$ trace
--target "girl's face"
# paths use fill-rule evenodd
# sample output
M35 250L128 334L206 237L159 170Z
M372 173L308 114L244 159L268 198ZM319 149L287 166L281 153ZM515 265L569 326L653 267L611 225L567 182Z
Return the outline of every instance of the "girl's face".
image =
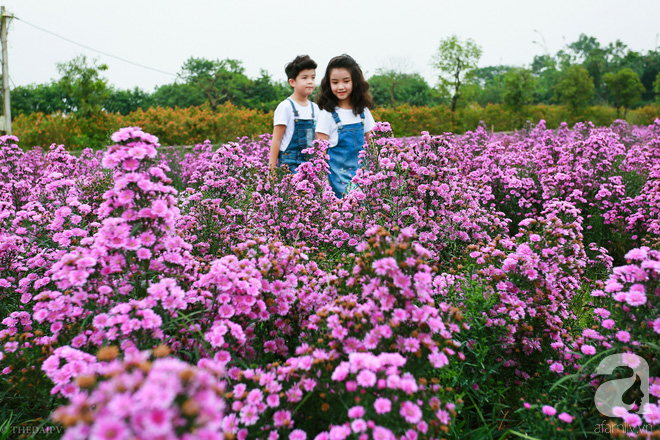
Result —
M337 97L339 106L341 108L352 108L350 98L352 90L352 78L349 70L345 68L336 68L331 70L330 75L330 84L332 93Z

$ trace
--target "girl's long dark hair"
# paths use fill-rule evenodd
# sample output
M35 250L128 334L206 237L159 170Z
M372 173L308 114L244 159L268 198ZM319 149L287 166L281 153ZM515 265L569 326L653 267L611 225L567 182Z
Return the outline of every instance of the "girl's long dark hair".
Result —
M354 115L360 115L365 109L372 106L372 99L369 90L369 83L365 80L362 72L356 61L348 55L344 54L331 59L326 69L325 75L320 84L319 95L317 102L320 108L329 112L333 112L338 103L338 99L332 92L330 82L330 74L333 69L344 68L350 72L352 81L352 91L350 97Z

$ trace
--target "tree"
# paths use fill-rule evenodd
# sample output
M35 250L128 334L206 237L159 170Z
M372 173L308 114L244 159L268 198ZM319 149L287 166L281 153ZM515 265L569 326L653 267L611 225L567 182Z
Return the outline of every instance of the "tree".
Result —
M504 75L513 67L505 65L499 65L497 66L490 66L474 69L470 76L470 80L466 83L462 95L468 101L477 103L483 106L494 103L498 104L502 103L503 83Z
M216 60L210 60L191 57L185 62L179 75L185 83L200 88L211 108L215 110L219 104L229 101L238 106L246 106L252 82L244 73L241 61L232 59Z
M72 112L75 108L71 108L67 105L66 96L61 86L56 81L49 84L45 84L22 86L18 86L10 91L11 110L13 115L28 114L39 112L47 114Z
M392 107L403 103L407 103L413 106L429 106L433 104L433 97L431 92L431 88L421 76L417 73L404 73L389 69L382 69L377 69L376 74L369 79L370 89L374 102L374 106L381 106Z
M615 73L609 72L603 76L603 80L606 86L610 100L617 109L617 117L619 117L621 107L624 107L624 119L627 115L627 112L629 108L639 102L645 90L638 74L633 71L629 68L624 68Z
M105 110L110 113L118 113L124 115L126 115L140 108L145 109L152 106L152 96L136 87L132 90L121 90L111 89L109 96L104 105Z
M603 80L603 75L615 68L624 55L627 48L625 44L618 40L606 46L601 46L596 38L581 34L577 41L567 45L566 50L559 51L567 58L563 60L569 64L563 64L564 68L571 64L579 64L587 70L592 78L594 84L596 96L598 100L604 102L606 99L606 91Z
M618 69L628 67L639 75L641 82L645 89L645 93L642 93L641 101L648 103L652 102L654 97L653 86L656 77L660 72L660 51L650 51L645 55L632 51L628 51L618 64Z
M572 65L562 72L561 79L556 87L556 93L559 101L567 106L575 113L584 108L589 104L594 95L594 83L588 71L583 67L579 65Z
M504 75L503 82L503 90L502 97L504 105L519 114L527 105L532 103L535 86L535 79L532 74L531 70L522 68L515 68L510 70Z
M660 73L657 74L654 84L654 88L655 96L657 102L660 102Z
M531 68L534 75L538 80L537 83L537 98L541 103L550 104L556 100L556 92L557 85L560 79L560 72L558 69L558 64L557 59L548 54L539 56L535 56Z
M271 75L265 70L261 68L259 77L252 82L252 86L248 89L247 98L245 105L249 108L254 108L263 111L268 111L276 108L278 104L289 96L292 92L291 86L287 83L280 83L273 81Z
M433 56L431 62L432 66L440 71L440 86L451 90L452 96L452 112L456 111L457 103L460 97L461 86L477 66L478 61L482 53L482 49L471 39L462 40L454 34L446 39L441 40L438 50Z
M103 64L96 64L96 59L89 65L85 56L81 55L68 62L57 64L57 69L62 76L58 82L64 93L66 102L69 107L73 109L78 116L85 117L100 113L103 109L103 105L110 94L110 90L107 84L107 79L101 77L99 73L108 69L107 65Z
M201 88L190 84L173 83L159 86L153 94L152 98L154 106L159 107L164 107L175 108L173 107L185 108L202 105L207 101Z

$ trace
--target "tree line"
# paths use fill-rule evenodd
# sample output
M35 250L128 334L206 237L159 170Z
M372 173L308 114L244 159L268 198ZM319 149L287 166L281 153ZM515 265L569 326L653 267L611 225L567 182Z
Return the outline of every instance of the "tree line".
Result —
M420 74L396 67L380 68L369 79L375 107L395 107L402 104L414 106L450 106L451 110L472 105L502 104L514 112L523 112L526 106L537 104L563 104L576 113L590 105L611 105L625 116L628 109L660 101L660 49L650 50L645 54L632 50L620 41L603 45L595 38L582 34L575 42L568 44L556 53L535 56L529 67L501 65L477 67L483 49L472 40L451 36L442 40L430 61L438 74L438 83L432 87ZM236 106L268 112L291 93L287 83L275 81L269 73L262 69L258 78L249 78L240 60L231 59L213 60L191 57L183 65L174 82L156 87L152 93L140 89L124 90L113 87L102 74L109 67L80 55L72 60L57 65L60 78L47 83L17 87L11 90L12 113L16 115L40 112L47 114L74 114L83 118L101 112L125 114L152 107L183 108L208 104L214 111L219 105L229 102Z

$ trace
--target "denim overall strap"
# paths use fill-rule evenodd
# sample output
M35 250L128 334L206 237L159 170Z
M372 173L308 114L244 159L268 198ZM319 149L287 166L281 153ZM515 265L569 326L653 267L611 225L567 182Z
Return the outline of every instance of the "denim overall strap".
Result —
M308 155L302 153L302 150L312 146L314 135L314 119L300 119L299 114L292 100L288 98L294 113L294 131L290 142L285 151L280 151L278 158L278 165L286 164L291 172L296 173L298 166L309 159ZM312 105L312 115L315 113Z
M329 176L330 184L336 196L340 198L346 193L357 170L361 165L358 160L359 153L363 149L364 141L364 113L361 114L362 122L344 125L339 120L337 113L333 111L333 117L338 125L338 142L336 146L328 150L330 171Z
M333 111L332 114L334 120L337 125L339 130L343 129L343 125L336 111Z
M299 114L291 98L287 98L287 99L290 103L292 107L294 115L295 120L296 118L296 123L299 116Z

